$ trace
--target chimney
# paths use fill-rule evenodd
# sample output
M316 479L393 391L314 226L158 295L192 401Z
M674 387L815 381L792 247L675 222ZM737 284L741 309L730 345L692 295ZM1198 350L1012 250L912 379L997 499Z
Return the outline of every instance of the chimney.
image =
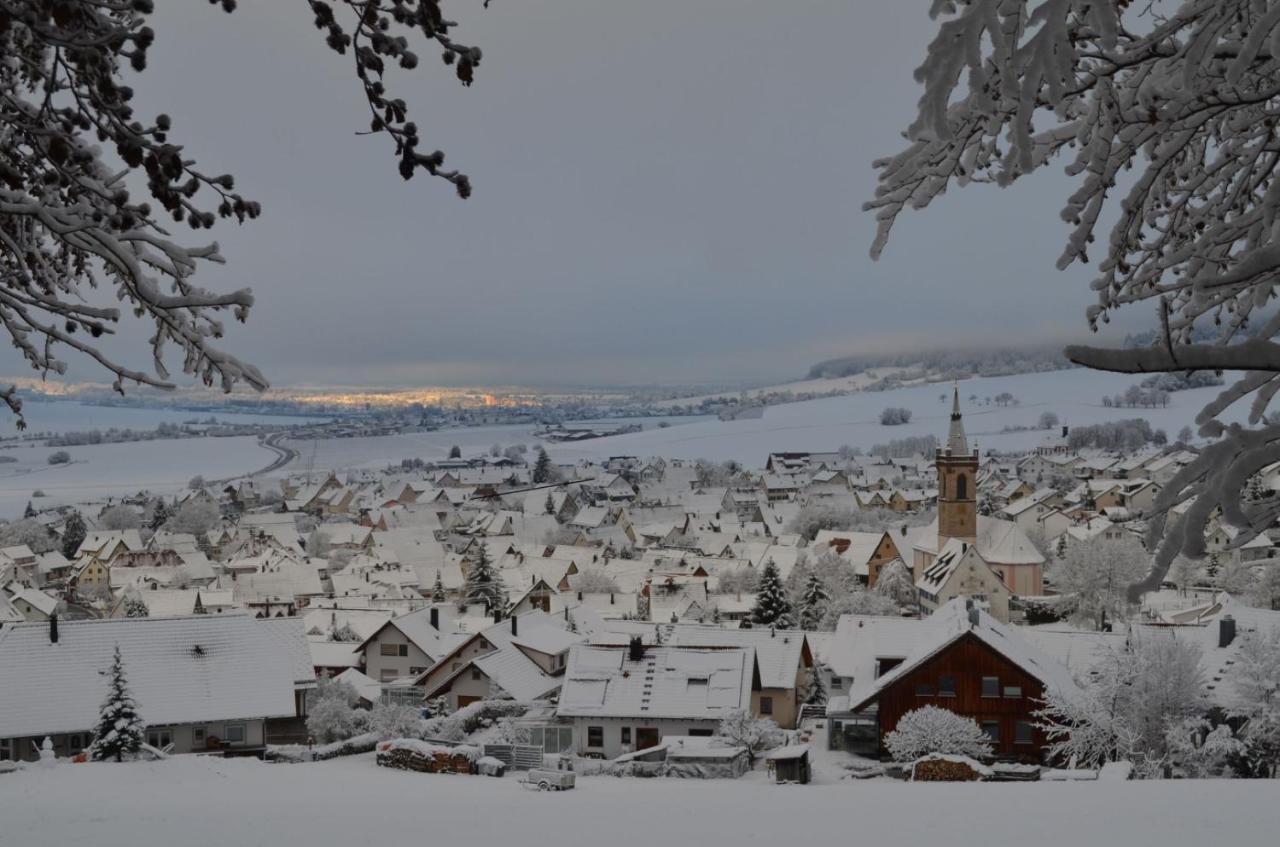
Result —
M49 617L49 636L51 644L57 644L59 640L58 623L58 618L56 612Z
M975 606L970 606L968 613L968 617L971 627L978 627L980 618L979 615L979 609Z
M1234 640L1236 633L1236 623L1234 619L1231 615L1225 615L1219 621L1219 639L1218 648L1224 648L1230 645Z
M512 615L510 619L511 626L510 627L512 636L518 636L518 615Z
M433 605L430 610L429 616L430 624L434 629L439 629L439 609Z
M583 593L580 589L577 593L577 598L580 603L583 599Z
M637 662L643 661L645 649L641 637L637 635L630 638L628 646L628 657L630 661Z
M610 605L614 605L615 601L615 596L613 592L610 592Z
M1063 425L1061 430L1063 439L1064 438L1068 437L1069 428L1067 425Z

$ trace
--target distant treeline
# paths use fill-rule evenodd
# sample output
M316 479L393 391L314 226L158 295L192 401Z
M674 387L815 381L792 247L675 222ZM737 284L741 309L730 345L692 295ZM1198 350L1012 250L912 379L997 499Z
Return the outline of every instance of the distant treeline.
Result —
M110 428L104 431L98 429L60 433L49 437L46 442L49 447L68 447L174 438L180 438L187 434L179 424L163 422L154 430L142 430Z
M1073 367L1062 355L1063 345L1038 345L1021 348L1001 348L907 352L895 354L859 354L822 361L809 368L808 379L837 378L855 375L873 368L918 366L932 375L936 374L948 379L975 376L995 376L1056 370Z
M908 458L916 455L931 456L939 446L939 441L936 435L930 435L907 437L892 440L885 444L875 444L870 451L870 455L882 458Z
M1167 434L1161 429L1153 430L1149 422L1143 419L1128 419L1118 421L1075 427L1069 431L1068 442L1071 449L1094 448L1132 452L1150 444L1163 445L1168 442Z

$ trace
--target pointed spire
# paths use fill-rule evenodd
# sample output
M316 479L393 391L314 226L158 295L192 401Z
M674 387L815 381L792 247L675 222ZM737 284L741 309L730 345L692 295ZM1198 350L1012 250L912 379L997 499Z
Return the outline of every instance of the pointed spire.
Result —
M946 447L951 456L966 456L969 452L966 436L963 426L959 403L958 385L954 387L953 402L948 439Z

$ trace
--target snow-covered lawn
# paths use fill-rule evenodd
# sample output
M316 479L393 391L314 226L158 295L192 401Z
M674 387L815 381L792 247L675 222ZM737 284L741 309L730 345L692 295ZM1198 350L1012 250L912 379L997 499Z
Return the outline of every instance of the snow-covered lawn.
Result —
M490 847L514 844L623 847L822 844L921 845L936 843L1049 847L1091 845L1250 845L1272 843L1279 820L1274 781L926 785L877 781L775 786L755 774L734 782L579 777L577 790L561 794L524 791L510 774L502 779L422 774L379 769L368 755L316 764L271 766L254 761L183 757L155 763L36 766L0 777L0 844L27 847L81 844L102 847L191 847L433 844Z

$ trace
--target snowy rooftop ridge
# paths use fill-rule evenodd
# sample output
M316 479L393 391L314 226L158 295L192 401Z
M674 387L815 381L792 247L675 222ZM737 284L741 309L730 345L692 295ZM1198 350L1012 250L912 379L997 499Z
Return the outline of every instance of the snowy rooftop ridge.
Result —
M107 687L103 672L109 665L116 645L121 650L131 692L138 702L144 722L151 725L295 716L295 690L314 685L314 674L301 618L258 620L244 613L161 618L67 621L58 623L58 642L51 642L49 623L16 624L0 630L0 665L7 683L0 685L0 737L19 737L89 730L94 724Z

